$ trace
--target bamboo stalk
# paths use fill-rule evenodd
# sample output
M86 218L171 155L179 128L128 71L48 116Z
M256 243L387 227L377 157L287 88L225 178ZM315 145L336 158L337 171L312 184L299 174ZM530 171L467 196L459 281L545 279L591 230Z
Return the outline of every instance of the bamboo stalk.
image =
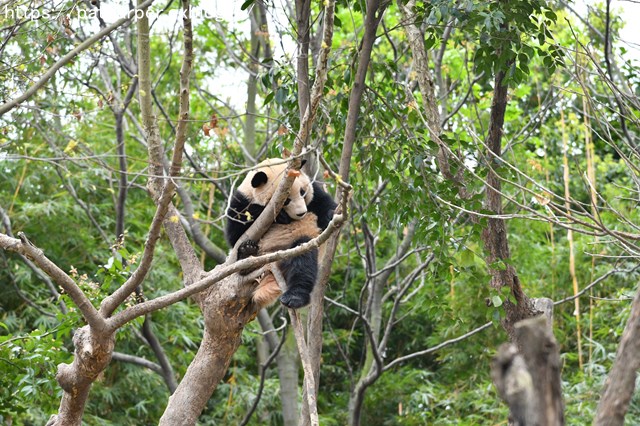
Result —
M590 189L591 207L591 212L594 218L597 217L597 203L596 180L595 163L594 165L595 155L595 151L593 142L591 136L591 130L589 108L585 94L584 93L582 98L583 110L583 127L584 135L587 170L587 177ZM593 350L593 313L594 309L592 296L589 299L589 334L588 359L591 363ZM590 281L592 281L595 271L595 265L596 257L592 255L591 262L591 274ZM595 246L597 247L599 238L595 235L594 240Z
M570 179L568 159L568 135L566 130L566 126L563 109L560 109L561 119L561 125L563 148L563 160L564 174L563 172L565 195L565 207L567 211L567 217L571 216L570 209L570 189L569 187ZM569 268L573 286L574 296L578 294L579 290L575 269L575 258L573 233L570 228L567 232L567 237L569 244ZM575 305L574 316L576 317L577 333L578 358L580 370L583 366L583 357L581 343L581 337L580 310L579 299L577 296L574 300Z

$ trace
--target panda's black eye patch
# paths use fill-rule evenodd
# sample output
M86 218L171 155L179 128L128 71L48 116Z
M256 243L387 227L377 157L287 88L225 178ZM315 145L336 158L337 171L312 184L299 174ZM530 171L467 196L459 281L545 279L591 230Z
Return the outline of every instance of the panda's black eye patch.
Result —
M290 204L291 200L290 198L287 198L284 204L284 206L288 206L286 205Z
M303 197L306 195L306 191L303 189L301 189L300 192L300 196Z

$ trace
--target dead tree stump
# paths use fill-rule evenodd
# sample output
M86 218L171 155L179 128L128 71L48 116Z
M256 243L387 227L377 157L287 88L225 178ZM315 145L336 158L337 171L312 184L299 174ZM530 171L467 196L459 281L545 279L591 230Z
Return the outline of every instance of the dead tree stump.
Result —
M543 315L521 321L515 324L515 336L520 348L510 343L501 346L492 364L491 371L492 378L500 396L508 405L510 409L509 425L518 426L553 426L564 425L563 403L561 389L559 350L547 317Z

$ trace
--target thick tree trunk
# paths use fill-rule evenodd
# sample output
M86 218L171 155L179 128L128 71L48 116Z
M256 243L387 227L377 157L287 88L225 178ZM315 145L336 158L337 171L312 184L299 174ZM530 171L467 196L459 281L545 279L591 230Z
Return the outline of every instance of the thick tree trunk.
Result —
M553 306L549 303L537 304L524 293L515 269L510 263L510 253L505 219L497 217L490 217L482 235L489 265L496 265L489 269L492 276L490 286L497 290L508 287L516 302L504 300L505 318L501 321L513 345L503 348L498 356L494 370L494 380L502 397L510 405L511 419L516 426L557 425L564 424L560 379L559 359L557 353L557 346L550 327L550 323L546 318L524 321L540 314L539 306ZM503 214L501 178L498 173L501 162L502 148L501 144L507 100L508 88L505 82L505 71L500 71L495 75L494 91L487 142L487 170L485 207L498 217Z
M204 335L199 350L173 395L169 399L167 407L158 425L174 426L179 425L194 425L215 389L226 373L232 356L240 344L241 328L237 332L225 333L224 339L220 336L212 336L212 333L205 329Z
M510 288L516 303L505 300L504 305L506 315L502 323L509 336L511 341L520 346L514 331L514 323L539 314L531 300L527 297L522 288L514 266L509 264L510 254L507 236L506 221L501 218L492 217L488 219L488 226L483 230L482 237L487 255L487 264L498 266L490 269L491 275L491 287L498 290L505 286ZM491 110L489 132L487 140L487 161L489 168L486 180L486 190L485 207L497 216L503 213L501 188L501 181L498 172L501 160L502 148L501 144L507 100L508 88L504 81L505 71L499 71L496 75L494 85L494 92Z
M160 420L159 425L171 426L178 425L195 425L197 420L218 384L223 378L227 370L231 359L241 341L241 336L244 326L255 317L256 312L250 303L250 286L239 287L237 282L240 278L237 273L216 284L204 299L203 308L203 314L205 318L205 329L203 339L196 355L173 395L169 399L168 404L163 415Z

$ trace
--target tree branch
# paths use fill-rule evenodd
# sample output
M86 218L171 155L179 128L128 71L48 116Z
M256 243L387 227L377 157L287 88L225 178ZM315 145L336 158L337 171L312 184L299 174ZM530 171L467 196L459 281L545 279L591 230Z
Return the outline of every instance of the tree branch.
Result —
M67 293L74 302L87 322L96 330L101 331L105 330L106 324L104 318L100 316L98 312L72 278L63 271L46 257L42 250L33 245L27 238L24 233L20 232L18 234L19 240L0 233L0 247L7 251L18 253L33 261L36 265L50 277Z
M157 203L157 209L152 221L139 266L125 283L111 295L102 302L100 312L105 316L110 316L117 307L139 286L146 276L150 268L154 253L155 247L159 239L162 225L171 202L176 185L172 178L178 175L181 169L182 155L186 138L186 130L189 114L189 77L192 66L193 56L193 47L191 29L191 21L187 2L186 12L183 16L184 30L184 44L185 50L180 75L180 104L179 119L176 129L176 134L172 161L169 170L170 179L164 179L165 185L161 187L162 178L152 178L149 183L150 192L155 196L160 193ZM143 120L147 133L147 141L152 173L156 176L162 176L163 171L162 161L164 157L162 150L156 118L152 111L150 69L149 24L146 12L143 17L138 20L138 55L140 107ZM183 270L186 279L190 277L194 279L201 271ZM193 266L193 261L188 263Z
M216 267L203 278L187 287L166 295L136 305L119 312L107 320L109 329L115 330L130 321L138 317L163 308L207 289L233 273L248 269L256 269L263 265L284 259L297 256L321 245L345 222L347 216L338 214L334 217L325 230L316 238L294 248L240 260L232 263L228 262Z
M141 357L136 356L114 351L112 355L112 360L128 363L134 364L151 370L161 375L164 374L160 365Z
M333 176L339 184L348 182L349 178L351 160L356 138L356 126L359 118L362 99L366 85L365 81L378 26L389 3L388 1L368 0L364 22L364 31L353 87L349 95L348 110L346 120L345 131L338 175L330 171L330 167L324 161L325 169ZM326 243L321 259L316 287L312 295L312 301L309 312L307 328L307 335L317 337L309 340L309 352L315 384L319 384L319 377L322 349L323 300L337 246L339 234L337 234ZM333 26L333 1L325 9L325 33L322 44L323 48L320 53L319 66L328 59L324 55L325 47L331 45ZM303 401L300 424L307 425L309 421L309 405L305 402L307 396L303 394ZM348 206L346 202L342 197L347 196L347 192L337 192L336 198L343 207L345 213ZM314 88L318 82L317 77Z
M177 385L176 377L164 349L152 329L151 316L147 314L141 328L143 337L151 348L159 362L160 372L171 394L176 391Z

